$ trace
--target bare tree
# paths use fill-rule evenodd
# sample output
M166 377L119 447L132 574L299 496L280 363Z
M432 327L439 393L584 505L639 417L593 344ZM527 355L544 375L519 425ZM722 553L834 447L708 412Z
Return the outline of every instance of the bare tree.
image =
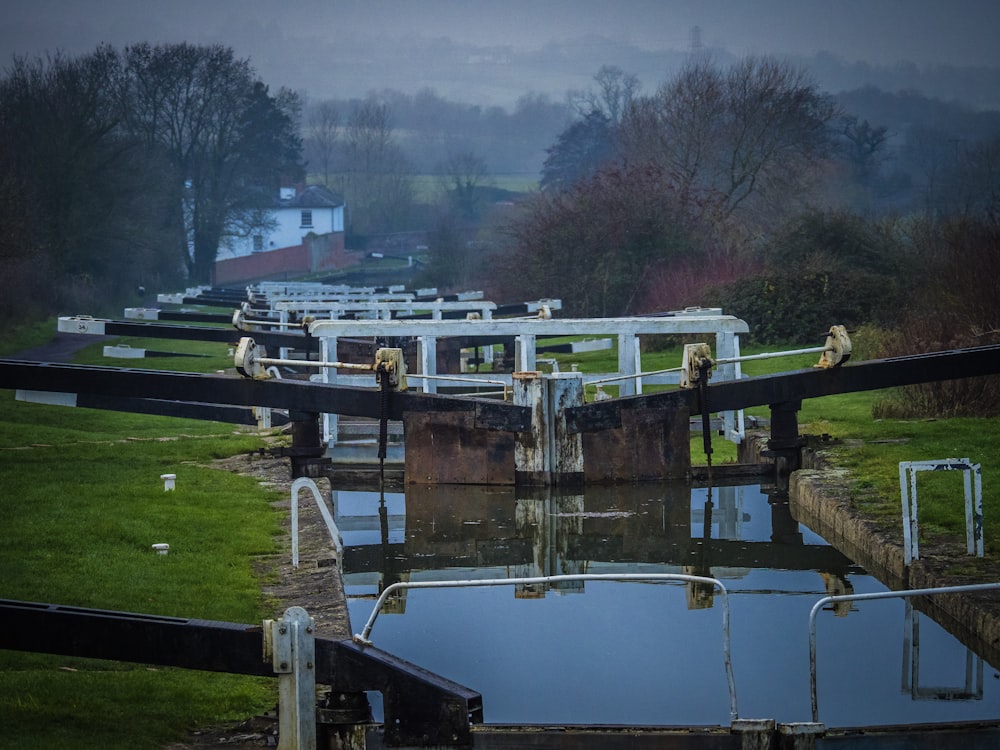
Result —
M598 70L593 79L596 85L584 91L571 91L568 95L569 103L579 117L586 117L596 112L601 114L614 126L619 124L630 106L637 96L641 88L638 78L633 74L625 73L619 66L605 65Z
M638 300L642 298L651 267L668 259L691 254L690 231L668 174L656 166L612 165L574 183L566 189L540 192L520 204L505 228L507 243L504 253L495 259L494 283L502 295L550 295L562 298L570 314L602 316L633 313Z
M332 168L339 139L340 123L339 112L334 102L327 100L318 103L308 109L306 135L304 141L304 146L307 158L310 163L314 162L322 175L323 185L329 186Z
M121 58L111 47L101 46L95 52L73 59L59 55L37 60L16 59L0 81L0 225L0 261L5 272L0 275L0 319L9 311L22 315L36 311L46 313L61 305L93 308L127 299L143 272L152 276L163 267L168 247L163 238L159 213L165 193L157 168L121 129L123 110L107 84L120 74Z
M301 146L296 127L297 97L286 90L273 97L265 85L256 79L248 61L236 59L232 49L219 45L203 47L186 44L153 46L142 44L125 49L125 73L120 86L129 131L144 140L150 151L162 154L171 167L170 179L176 192L174 223L181 230L182 250L192 282L207 283L220 243L229 235L245 233L276 193L280 176L299 177Z
M876 175L885 156L885 148L889 137L888 128L884 126L872 126L867 119L861 121L856 115L842 115L839 120L839 134L842 140L842 150L844 157L851 166L855 179L863 185L869 185Z
M626 158L637 163L661 164L672 177L683 200L690 200L694 191L717 183L723 139L721 128L725 118L725 83L722 71L705 59L691 62L676 78L662 84L655 95L638 100L630 109L621 126L619 135Z
M449 153L444 161L439 167L439 178L449 203L464 220L474 219L478 215L482 202L482 189L491 185L486 162L472 151L464 150Z
M396 231L405 227L413 201L413 190L410 178L411 170L399 147L395 143L388 105L371 96L357 105L347 123L345 134L345 168L342 180L342 186L348 209L348 222L353 232L363 233Z
M799 193L814 161L828 155L830 147L828 125L837 112L832 104L800 70L769 57L748 57L724 70L708 59L693 58L677 76L663 84L653 97L642 99L627 111L621 130L624 157L661 164L669 171L684 198L715 204L719 217L726 220L749 201L780 203Z

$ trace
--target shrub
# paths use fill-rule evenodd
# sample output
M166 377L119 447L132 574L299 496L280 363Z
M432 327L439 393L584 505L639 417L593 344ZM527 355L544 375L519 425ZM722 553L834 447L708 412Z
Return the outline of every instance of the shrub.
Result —
M910 300L908 314L902 327L881 337L881 345L874 355L885 357L987 345L1000 343L1000 298L996 293L1000 264L1000 224L995 216L982 219L962 218L937 226L924 227L917 238L922 247L925 262L921 275L922 283ZM1000 376L966 378L907 387L894 392L874 405L873 414L883 417L938 417L971 416L986 417L1000 415Z
M720 285L705 292L708 302L744 319L750 326L750 339L762 343L799 342L822 336L834 324L855 328L865 323L890 321L897 312L910 284L909 274L905 273L901 244L892 235L858 217L842 213L812 213L803 215L787 226L765 249L763 270L753 275Z

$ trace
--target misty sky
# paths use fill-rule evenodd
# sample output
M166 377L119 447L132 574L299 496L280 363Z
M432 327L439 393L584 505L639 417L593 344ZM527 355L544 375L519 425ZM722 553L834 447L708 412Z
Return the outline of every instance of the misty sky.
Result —
M508 104L511 97L533 90L554 94L585 85L602 64L618 64L629 72L657 76L652 56L646 71L629 68L637 52L686 51L690 46L693 26L701 27L701 44L740 55L745 53L810 56L824 50L847 60L890 66L902 61L1000 67L1000 3L995 0L508 0L489 2L473 0L161 0L0 0L0 65L7 67L13 55L42 56L58 50L74 55L91 51L102 41L121 47L138 41L163 42L225 43L251 62L266 83L305 91L314 98L357 96L373 89L393 88L411 93L425 85L446 96L484 103Z

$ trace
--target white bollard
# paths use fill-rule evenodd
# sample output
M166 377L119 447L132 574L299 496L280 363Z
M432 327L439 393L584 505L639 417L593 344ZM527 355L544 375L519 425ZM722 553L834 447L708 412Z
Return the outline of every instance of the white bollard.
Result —
M152 549L159 555L164 555L168 554L170 545L166 543L157 543L152 545Z
M175 483L176 475L171 473L167 474L162 474L160 478L164 481L164 491L173 491L175 488Z

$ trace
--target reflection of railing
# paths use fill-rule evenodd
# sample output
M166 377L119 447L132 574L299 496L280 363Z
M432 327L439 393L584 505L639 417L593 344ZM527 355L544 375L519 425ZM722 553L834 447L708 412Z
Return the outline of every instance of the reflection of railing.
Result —
M902 690L909 693L913 700L939 700L946 701L965 700L983 700L983 658L977 655L970 649L966 648L965 671L965 681L963 687L937 686L925 686L920 684L920 657L919 612L914 611L911 601L907 600L904 621L903 671Z
M413 582L409 581L397 582L385 588L377 600L362 633L354 637L355 641L367 645L371 645L369 638L375 622L386 600L393 594L404 589L427 588L461 588L508 585L530 585L580 581L611 581L620 582L657 581L680 582L714 586L722 595L722 620L724 661L730 700L730 717L733 722L738 718L737 704L730 648L730 621L728 593L723 583L715 578L683 574L661 573L635 574L572 574L535 577Z
M1000 582L976 584L896 591L841 595L824 597L815 603L811 610L809 618L810 680L812 716L813 723L818 721L817 673L816 668L816 616L823 607L830 603L895 598L907 598L919 596L931 596L936 595L1000 589Z

